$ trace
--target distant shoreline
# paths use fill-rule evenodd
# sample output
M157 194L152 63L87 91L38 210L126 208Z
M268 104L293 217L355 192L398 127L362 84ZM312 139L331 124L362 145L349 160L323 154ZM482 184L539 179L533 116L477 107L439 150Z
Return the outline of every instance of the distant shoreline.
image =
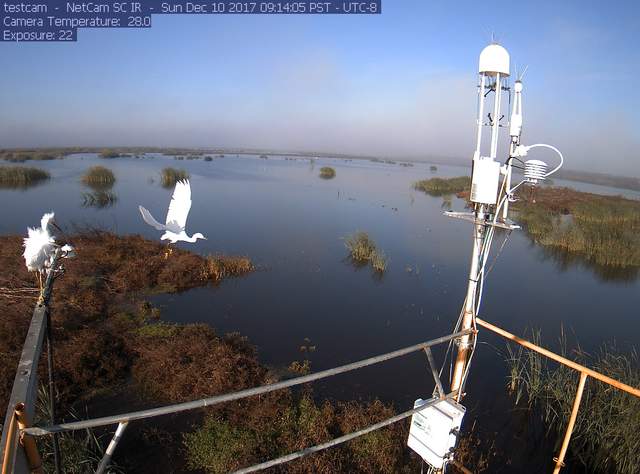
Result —
M248 155L273 155L289 157L314 158L318 157L327 158L357 160L364 160L393 163L397 161L415 163L424 163L441 165L460 166L468 165L467 161L455 159L447 160L441 157L428 158L424 160L386 156L364 155L310 151L215 147L193 148L171 147L142 147L68 147L46 148L11 148L0 149L0 160L15 162L61 159L73 154L84 153L95 153L102 154L107 158L116 158L122 156L132 156L148 153L158 153L166 155L198 155L213 154L218 155L225 154ZM565 180L604 186L623 190L640 191L640 178L634 177L619 176L608 174L567 169L559 170L556 178Z

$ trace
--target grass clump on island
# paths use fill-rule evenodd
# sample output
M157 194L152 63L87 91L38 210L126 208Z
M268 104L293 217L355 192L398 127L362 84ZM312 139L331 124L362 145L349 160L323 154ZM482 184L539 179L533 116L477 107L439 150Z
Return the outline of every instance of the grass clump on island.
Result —
M330 167L321 167L319 176L324 179L331 179L335 177L336 176L336 172L334 168Z
M2 166L0 169L0 186L5 187L26 187L37 184L50 178L50 174L46 171L38 168L19 166Z
M178 181L182 180L186 180L190 178L189 174L186 170L182 169L177 169L168 167L161 170L161 182L162 186L167 187L173 187Z
M440 196L460 193L470 189L471 179L465 175L461 177L447 178L434 178L422 180L414 183L413 188L417 190L422 191L432 196Z
M387 258L383 251L378 249L374 241L364 232L357 232L344 239L347 248L354 263L361 264L370 263L374 271L380 273L384 273L387 268Z
M583 464L588 472L614 472L622 474L634 474L640 472L640 434L640 399L596 380L590 378L586 383L576 423L569 447L569 455L573 462ZM507 361L510 371L508 387L517 405L524 401L527 408L539 417L550 432L559 437L563 436L572 410L579 374L568 367L558 366L536 352L524 350L521 346L515 351L508 345L509 357ZM595 356L587 355L580 347L568 350L566 338L561 334L560 344L562 355L573 354L574 361L634 387L640 386L640 360L635 350L625 353L614 345L603 345ZM534 331L532 341L540 346L541 335L540 331Z
M116 180L115 176L111 170L105 167L97 165L89 168L82 178L82 182L86 185L93 187L110 187L114 184Z

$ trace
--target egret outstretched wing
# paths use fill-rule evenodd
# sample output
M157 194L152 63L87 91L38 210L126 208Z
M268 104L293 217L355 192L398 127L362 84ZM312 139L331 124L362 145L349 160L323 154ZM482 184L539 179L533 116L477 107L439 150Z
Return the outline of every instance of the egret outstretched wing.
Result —
M191 197L191 191L190 184L188 180L177 181L166 218L166 227L167 229L178 233L185 230L187 218L192 204Z
M161 224L157 221L155 219L147 209L142 206L139 206L139 209L145 222L158 230L164 230L166 229L165 225Z

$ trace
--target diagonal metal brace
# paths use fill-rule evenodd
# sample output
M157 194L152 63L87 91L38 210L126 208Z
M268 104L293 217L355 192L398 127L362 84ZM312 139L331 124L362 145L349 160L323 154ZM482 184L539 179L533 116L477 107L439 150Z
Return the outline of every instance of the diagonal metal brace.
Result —
M431 370L436 386L437 391L439 396L442 400L444 398L445 392L438 373L433 355L430 347L426 347L424 350L426 354Z

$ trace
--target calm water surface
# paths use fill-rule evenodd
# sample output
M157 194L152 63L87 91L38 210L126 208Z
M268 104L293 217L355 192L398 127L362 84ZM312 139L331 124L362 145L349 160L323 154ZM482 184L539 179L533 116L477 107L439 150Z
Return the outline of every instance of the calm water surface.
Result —
M320 370L443 335L451 331L464 296L471 246L471 224L442 217L442 200L412 190L413 181L433 176L426 163L410 167L365 161L288 159L229 155L209 161L176 159L152 154L144 158L99 159L94 155L77 155L63 160L34 163L52 173L50 182L24 190L0 189L1 208L0 233L24 233L27 225L36 225L44 211L55 210L57 222L70 230L74 224L100 226L122 234L137 233L156 240L160 234L143 223L136 206L143 204L162 222L172 192L159 186L159 171L166 166L185 168L191 175L193 202L187 232L202 232L208 239L184 247L201 254L218 253L249 255L260 270L245 278L228 280L218 287L200 288L179 294L154 297L164 319L179 322L205 322L221 333L239 331L257 346L262 362L279 370L295 360L311 359L312 370ZM595 351L601 343L615 341L621 347L640 346L637 309L640 305L640 282L635 275L615 275L554 256L536 246L521 232L514 232L486 282L481 312L484 318L520 335L528 328L541 328L545 345L554 347L562 328L586 350ZM318 395L345 399L378 397L406 410L417 397L429 397L433 386L424 355L418 354L313 385ZM483 330L471 373L466 403L474 417L499 428L505 415L505 342ZM115 172L118 202L108 209L83 208L81 176L90 165L106 165ZM381 279L374 276L368 267L356 268L347 261L343 237L358 230L367 231L389 258L389 269ZM566 182L555 182L593 192L621 195L624 191ZM435 176L456 176L470 173L467 168L439 166ZM332 181L318 178L320 166L333 166L338 174ZM317 346L313 353L300 352L303 345ZM453 209L462 210L464 203L453 198ZM503 240L499 235L494 242L494 252ZM435 351L439 363L443 351Z

